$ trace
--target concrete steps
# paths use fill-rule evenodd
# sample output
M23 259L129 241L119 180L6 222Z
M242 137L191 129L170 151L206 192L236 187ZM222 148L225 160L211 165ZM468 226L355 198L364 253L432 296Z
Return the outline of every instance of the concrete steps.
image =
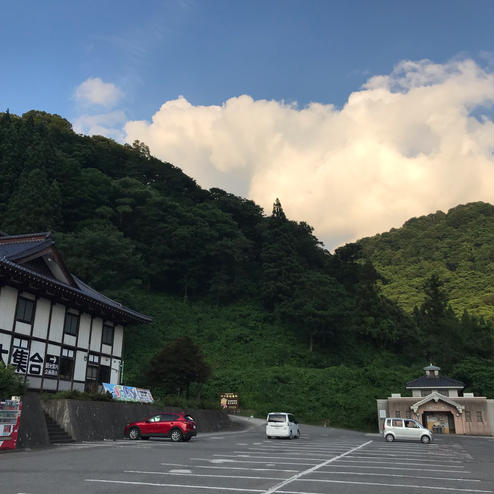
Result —
M75 442L73 438L54 420L45 412L44 414L45 416L49 438L51 444L70 443Z

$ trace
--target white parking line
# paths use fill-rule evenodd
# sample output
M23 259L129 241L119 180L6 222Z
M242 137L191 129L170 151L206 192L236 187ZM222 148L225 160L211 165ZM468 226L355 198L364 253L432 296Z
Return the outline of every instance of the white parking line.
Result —
M349 459L345 458L345 463L357 463L380 464L390 464L390 460L384 459L385 460L371 459L366 458L362 459L358 459L358 457L348 457ZM403 462L393 461L392 464L395 465L423 466L424 462L401 461ZM457 462L456 461L454 465L438 463L431 464L429 461L430 466L441 467L447 467L452 468L450 467L464 468L461 462Z
M362 468L369 469L373 469L394 470L398 470L430 472L456 473L460 474L471 473L470 471L462 470L458 471L458 470L431 469L423 468L418 468L396 467L372 466L359 466L357 468L364 469ZM357 465L345 465L340 463L337 465L327 465L328 467L349 468L356 468L356 466Z
M287 462L277 461L270 461L269 464L278 465L302 465L306 466L310 465L314 465L314 463ZM257 461L239 460L241 459L235 460L227 459L223 462L234 463L260 464L266 465L266 461ZM202 461L215 462L209 458L191 458L191 460Z
M297 474L265 491L264 494L270 494L280 490L284 486L298 479L303 476L313 472L318 469L327 465L332 462L336 461L341 458L355 451L360 449L369 444L373 442L371 440L349 450L345 453L327 460L323 462Z
M181 489L185 488L194 489L202 489L220 491L218 490L241 492L253 492L257 493L264 492L260 489L239 488L229 487L205 486L192 485L176 484L154 483L148 482L126 481L116 480L94 479L83 479L88 482L105 483L117 484L132 485L144 486L163 487L173 487ZM298 494L304 494L302 493L295 493Z
M234 458L242 458L263 459L268 459L270 460L274 458L273 454L269 456L265 456L246 454L236 454L231 456ZM308 458L303 455L301 455L296 457L291 457L279 456L279 458L285 459L290 460L288 459L295 460L300 458L300 456L304 457L304 460L309 461L322 461L326 459L324 458ZM212 456L225 456L220 454L216 454Z
M176 476L199 477L217 478L226 479L242 479L265 480L284 480L284 477L267 477L259 476L225 475L203 474L195 474L187 472L176 472L172 471L168 472L148 471L124 470L124 473L144 474L149 475L163 475Z
M293 479L295 480L303 482L337 483L342 484L362 485L371 486L394 487L417 489L437 490L450 491L460 492L483 493L491 493L494 492L490 490L472 489L467 489L451 487L440 487L428 486L409 484L397 484L379 483L369 482L347 481L334 480L316 479ZM271 492L270 490L265 492ZM281 493L282 491L278 491Z
M244 467L222 466L211 466L197 465L192 468L213 469L238 470L251 471L271 471L291 473L296 472L299 470L287 469L264 468L250 468ZM171 465L166 463L161 463L161 465L166 466Z
M369 472L358 472L350 471L352 472L344 471L317 471L313 473L327 475L354 475L369 476L388 477L405 478L424 479L437 480L452 481L475 482L481 482L481 480L477 479L458 478L446 477L424 476L411 475L399 474L381 473Z

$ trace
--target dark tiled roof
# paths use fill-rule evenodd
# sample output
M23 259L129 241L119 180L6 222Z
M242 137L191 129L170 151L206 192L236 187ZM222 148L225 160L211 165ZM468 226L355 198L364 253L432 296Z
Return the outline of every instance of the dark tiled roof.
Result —
M407 383L406 386L407 389L414 388L427 388L450 387L464 388L466 386L463 382L450 378L446 376L442 376L432 377L422 376Z
M15 260L42 250L55 244L49 233L34 234L0 237L0 274L16 277L40 288L56 292L60 296L70 299L76 299L101 310L113 313L125 322L150 322L152 318L128 308L96 291L76 277L71 275L76 286L70 285L57 279L51 275L44 274L38 269L33 269L27 264L18 264Z

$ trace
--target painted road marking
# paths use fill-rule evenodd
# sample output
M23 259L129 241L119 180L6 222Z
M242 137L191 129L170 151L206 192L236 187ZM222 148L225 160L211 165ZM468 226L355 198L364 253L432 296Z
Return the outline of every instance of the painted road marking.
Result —
M130 485L144 486L163 487L168 487L197 489L233 491L238 492L263 492L262 490L258 489L240 488L228 487L206 486L175 484L154 483L148 482L126 481L116 480L90 479L84 479L88 482L117 484ZM296 493L299 494L304 494L302 493ZM310 493L313 494L318 494L316 493Z
M415 471L432 472L455 473L463 474L466 473L471 473L470 471L462 470L458 471L458 470L431 469L421 468L394 467L374 466L366 466L346 465L340 464L338 465L326 465L329 467L334 467L338 466L340 468L359 468L374 469L397 470Z
M408 484L397 484L379 483L369 482L347 481L334 480L316 479L295 479L293 480L304 482L338 483L341 484L364 485L369 486L396 487L419 489L435 490L452 491L460 492L483 493L492 493L492 490L470 489L457 488L453 487L438 487L418 485ZM275 492L273 491L265 491L268 492ZM279 491L280 494L284 491Z
M438 480L452 481L475 482L482 482L478 479L458 478L446 477L424 476L411 475L399 474L383 473L367 472L361 472L335 471L317 471L313 473L319 474L330 475L356 475L367 476L390 477L423 479Z
M267 463L264 461L255 461L243 460L237 459L239 460L233 460L227 459L218 461L214 459L204 458L191 458L191 460L198 461L207 461L213 463L238 463L257 464L261 464L266 465ZM286 462L276 461L272 461L268 464L276 465L303 465L305 466L314 465L314 463Z
M265 491L264 494L270 494L280 490L281 488L305 475L309 474L331 463L336 461L341 458L372 443L372 440L371 440L349 450L345 453L327 460L323 462L297 474Z
M296 472L299 470L287 469L262 468L235 467L233 466L211 466L197 465L192 468L213 469L238 470L253 471L271 471L284 472L291 473ZM165 463L161 463L161 465L166 466L170 464Z
M274 477L250 476L242 476L222 475L206 474L176 473L172 471L168 472L146 471L124 470L124 473L144 474L157 475L185 476L190 477L207 477L211 478L232 479L243 479L266 480L284 480L284 478Z

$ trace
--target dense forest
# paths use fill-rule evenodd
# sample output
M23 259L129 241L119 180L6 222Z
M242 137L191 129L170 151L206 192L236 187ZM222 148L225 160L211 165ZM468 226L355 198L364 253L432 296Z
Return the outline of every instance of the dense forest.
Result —
M175 166L152 157L144 143L122 145L101 136L75 135L69 122L59 116L33 110L21 116L0 113L0 229L11 234L49 230L54 232L58 247L71 271L100 291L154 318L151 324L128 328L125 343L125 383L147 387L159 351L179 338L188 337L202 352L212 372L208 380L190 391L216 401L221 392L239 392L242 406L260 415L271 409L290 409L309 422L370 429L376 427L375 399L402 391L405 382L421 375L423 366L430 362L440 365L445 373L464 381L472 392L494 397L489 371L492 364L492 323L474 311L455 312L450 305L452 286L442 270L429 270L410 294L417 306L401 308L403 300L387 292L393 278L382 270L384 257L373 259L378 249L370 247L369 240L341 247L332 254L324 249L307 223L289 220L277 198L268 214L253 202L219 189L204 190ZM474 233L461 239L466 249L487 251L487 268L492 267L491 237ZM158 385L152 392L163 395L177 391ZM471 217L484 214L471 205L465 207ZM407 257L399 248L395 256ZM412 263L420 256L414 249ZM425 249L434 249L434 240ZM451 263L461 262L451 255Z
M395 301L409 313L424 301L423 285L431 273L435 273L444 281L444 287L448 294L450 303L456 314L461 317L466 309L471 314L492 320L494 313L493 263L494 259L493 236L494 205L478 202L458 206L445 213L440 211L426 216L410 219L401 228L358 241L365 257L371 260L376 269L382 276L381 284L384 295Z

